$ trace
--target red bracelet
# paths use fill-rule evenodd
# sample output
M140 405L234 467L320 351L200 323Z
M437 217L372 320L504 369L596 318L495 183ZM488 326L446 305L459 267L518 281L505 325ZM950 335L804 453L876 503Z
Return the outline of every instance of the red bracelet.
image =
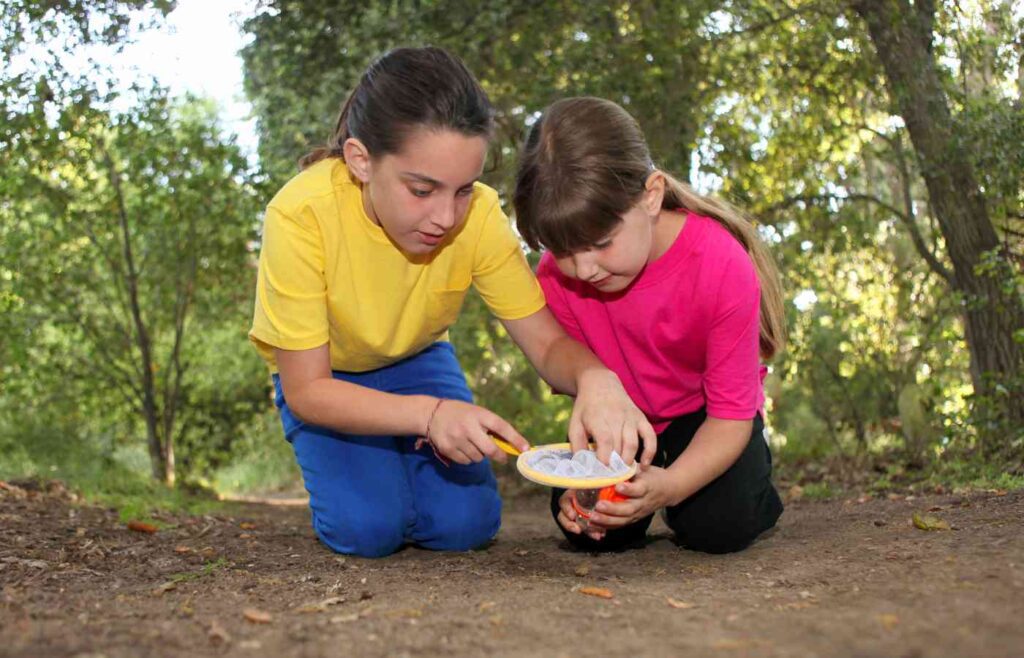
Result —
M430 428L435 415L441 405L445 400L445 398L439 398L433 409L428 419L425 432L423 437L417 440L415 446L415 450L421 448L424 443L429 444L438 460L447 467L450 466L450 462L443 456L439 453L436 446L430 437Z

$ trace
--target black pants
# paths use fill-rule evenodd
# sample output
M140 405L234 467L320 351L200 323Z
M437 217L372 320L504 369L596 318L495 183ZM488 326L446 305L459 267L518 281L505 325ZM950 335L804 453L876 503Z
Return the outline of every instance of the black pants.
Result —
M754 420L751 437L743 453L727 471L678 505L666 508L667 522L680 544L689 549L711 553L725 553L739 551L749 546L758 535L774 526L784 507L771 481L771 455L763 434L763 422L759 414ZM625 527L608 531L602 540L596 541L584 534L577 535L566 531L559 525L569 542L575 548L592 552L617 551L644 545L653 514ZM675 419L658 437L658 449L652 464L661 467L669 467L688 446L706 417L704 409ZM556 519L559 512L559 499L565 490L554 488L550 508Z

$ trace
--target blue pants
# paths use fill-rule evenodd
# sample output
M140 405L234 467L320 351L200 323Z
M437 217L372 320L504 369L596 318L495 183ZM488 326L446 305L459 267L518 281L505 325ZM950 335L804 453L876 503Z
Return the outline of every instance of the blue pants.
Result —
M367 557L387 556L409 542L433 550L463 551L483 545L495 536L500 526L501 502L489 461L464 466L454 463L446 467L435 456L429 446L414 450L415 436L367 436L344 434L322 427L305 424L292 414L283 395L278 375L273 376L277 402L286 438L291 442L309 494L313 528L321 541L336 552ZM377 370L363 373L334 372L333 377L373 389L396 394L424 394L470 402L472 398L451 344L438 342L414 356Z

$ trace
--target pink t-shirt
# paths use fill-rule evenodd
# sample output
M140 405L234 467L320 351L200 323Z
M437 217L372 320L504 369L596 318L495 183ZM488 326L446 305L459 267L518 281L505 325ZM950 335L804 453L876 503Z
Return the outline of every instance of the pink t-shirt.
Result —
M752 260L738 241L714 219L689 213L682 231L668 251L647 266L625 292L603 293L587 283L563 276L549 252L542 257L537 274L553 314L571 336L588 346L621 380L626 390L660 434L673 419L705 407L709 416L725 419L751 420L761 408L764 400L763 381L766 370L759 362L759 318L760 288Z

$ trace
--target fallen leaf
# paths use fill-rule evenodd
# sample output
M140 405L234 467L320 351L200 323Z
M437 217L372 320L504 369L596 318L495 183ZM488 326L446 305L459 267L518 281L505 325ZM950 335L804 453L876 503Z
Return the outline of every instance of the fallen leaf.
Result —
M520 557L525 556L529 554L529 551L525 549L515 550L514 553L515 555Z
M590 567L586 564L578 565L574 571L575 575L582 577L587 576L590 571Z
M191 552L192 550L190 547L181 545L174 548L174 552L180 554L186 554Z
M492 601L485 601L478 606L478 610L482 612L487 610L496 606L496 602Z
M892 630L899 623L899 619L897 615L891 614L883 614L878 616L880 623L888 630Z
M361 613L355 612L347 614L334 616L329 619L329 622L333 624L336 623L347 623L352 622L357 620L361 617Z
M231 638L230 634L221 626L217 620L212 620L208 632L208 638L211 644L217 646L224 645L230 642Z
M132 520L127 523L128 529L133 531L151 534L155 533L159 530L157 527L151 524L136 520Z
M308 603L296 608L295 611L299 613L316 613L326 611L328 607L344 603L346 599L343 597L337 596L335 597L331 597L318 602Z
M243 522L239 524L240 528L244 530L253 530L257 527L255 523L249 522Z
M788 491L788 500L795 501L801 499L803 496L804 492L803 488L799 485L793 485Z
M592 587L582 587L577 591L582 594L608 599L613 598L613 593L608 588Z
M695 604L678 600L671 597L666 597L666 601L669 606L676 609L691 609L695 607Z
M922 515L915 512L912 517L913 526L921 530L927 531L950 530L950 525L941 518L931 515Z
M162 584L153 590L152 593L155 596L161 596L169 591L175 590L177 587L177 582L170 581Z
M270 613L253 608L245 608L242 613L245 619L252 623L259 624L266 624L271 623L272 617Z
M11 493L15 498L23 499L28 496L28 492L24 489L15 485L10 484L6 482L0 481L0 488Z
M238 536L239 539L250 539L254 537L252 534L248 533L240 533Z

